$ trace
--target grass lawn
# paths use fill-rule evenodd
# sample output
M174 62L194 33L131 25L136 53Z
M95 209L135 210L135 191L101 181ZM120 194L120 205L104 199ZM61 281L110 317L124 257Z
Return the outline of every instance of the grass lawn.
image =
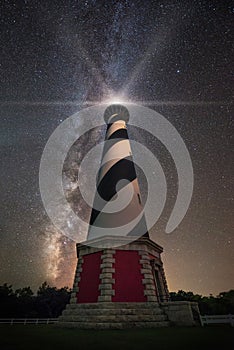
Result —
M195 350L204 349L208 350L219 349L234 349L234 328L229 326L216 326L189 328L165 328L151 329L129 330L103 330L95 331L87 330L65 329L58 328L53 325L12 325L0 325L0 350L6 350L10 349L19 350L25 350L29 349L34 350L69 349L103 349L117 350L127 349L136 350L149 348L150 350L155 349L161 350L166 349Z

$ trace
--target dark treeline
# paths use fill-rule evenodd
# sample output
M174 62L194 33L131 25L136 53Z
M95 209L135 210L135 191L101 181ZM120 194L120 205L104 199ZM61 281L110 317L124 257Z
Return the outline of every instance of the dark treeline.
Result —
M66 287L59 289L49 286L45 281L39 288L35 296L30 287L26 287L13 291L12 286L7 284L0 286L0 318L55 318L59 316L62 312L68 302L69 302L71 291L68 287Z
M0 318L54 318L59 316L69 301L71 293L71 290L67 287L59 289L58 288L49 286L45 281L39 288L36 294L34 295L30 287L25 287L14 291L11 285L5 284L0 287ZM200 311L202 315L223 314L234 314L234 290L220 293L219 295L215 297L211 295L207 297L180 290L177 292L171 292L170 295L172 301L193 301L198 302Z

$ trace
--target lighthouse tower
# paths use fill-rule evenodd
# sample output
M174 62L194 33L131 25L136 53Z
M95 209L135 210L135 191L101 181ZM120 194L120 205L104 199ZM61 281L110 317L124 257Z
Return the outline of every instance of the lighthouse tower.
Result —
M127 108L121 105L110 105L104 113L104 119L107 125L106 135L101 163L97 179L96 192L90 219L90 225L86 242L77 244L77 254L78 260L70 302L59 319L59 325L71 327L101 329L116 328L169 326L169 295L161 257L163 248L150 239L144 215L136 172L127 131L127 124L130 116Z
M129 113L126 107L119 105L110 105L105 112L104 117L107 127L102 159L97 182L97 190L91 215L89 231L88 236L88 240L93 238L102 237L106 231L108 235L116 236L131 236L130 241L133 236L137 238L142 236L149 237L144 216L139 187L126 126L129 119Z

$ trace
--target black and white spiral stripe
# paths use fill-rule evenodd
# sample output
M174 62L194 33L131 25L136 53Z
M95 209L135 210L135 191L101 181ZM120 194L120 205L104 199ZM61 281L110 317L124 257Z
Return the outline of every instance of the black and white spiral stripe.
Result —
M107 129L101 164L97 181L97 191L99 196L96 195L94 201L94 207L92 210L90 221L90 227L94 226L106 228L116 228L127 224L136 218L140 214L142 214L140 220L130 232L126 232L126 236L148 236L145 220L143 213L138 182L134 164L132 156L130 144L126 127L126 123L128 120L128 112L125 107L118 105L111 105L106 111L104 117L107 123ZM110 213L105 212L105 202L100 205L98 197L100 196L103 200L108 202L116 198L120 191L128 191L133 194L131 200L125 208L117 212ZM92 232L90 229L88 239L92 239ZM121 180L128 180L126 181L119 182Z

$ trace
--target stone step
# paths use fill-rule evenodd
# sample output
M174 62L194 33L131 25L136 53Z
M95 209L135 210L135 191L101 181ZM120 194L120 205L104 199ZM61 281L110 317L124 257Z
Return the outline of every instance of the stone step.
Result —
M68 304L67 307L69 309L80 309L78 308L85 309L128 309L126 308L133 309L137 309L148 308L150 309L155 308L159 308L159 304L156 302L107 302L101 302L97 303L90 303L72 304Z
M56 326L61 327L73 328L86 329L116 329L137 328L152 328L163 327L167 327L170 325L168 321L154 322L120 322L112 323L108 322L106 323L86 322L61 322L63 321L56 323Z
M63 311L63 315L96 315L94 314L101 315L159 315L163 314L163 312L160 308L156 307L158 308L143 308L137 309L123 308L119 309L115 308L110 309L106 308L100 309L88 309L84 308L84 309L80 308L66 309Z
M104 323L109 323L136 322L160 322L165 321L167 320L167 316L163 314L159 315L62 315L59 320L59 321L63 322L73 322Z

